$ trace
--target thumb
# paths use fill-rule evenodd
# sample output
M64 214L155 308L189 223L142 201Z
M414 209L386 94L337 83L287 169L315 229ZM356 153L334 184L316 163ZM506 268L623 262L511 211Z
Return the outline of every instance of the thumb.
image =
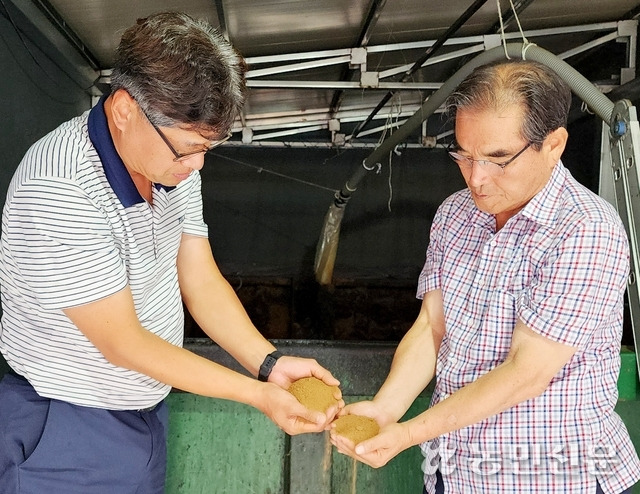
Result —
M373 438L363 441L356 445L355 450L356 454L361 455L373 452L383 447L382 442L378 436L373 437Z
M340 381L335 378L331 373L331 372L326 369L318 364L312 371L313 376L319 379L329 386L340 386Z
M301 418L305 420L314 424L320 425L324 424L326 420L326 416L321 412L309 409L303 406L296 410L296 415Z

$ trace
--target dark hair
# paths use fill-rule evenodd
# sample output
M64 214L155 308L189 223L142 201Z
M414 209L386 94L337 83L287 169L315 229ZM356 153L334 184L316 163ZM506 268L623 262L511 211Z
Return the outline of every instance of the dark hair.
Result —
M183 13L163 12L138 20L136 24L125 31L117 48L111 80L111 91L123 89L133 97L155 125L164 126L186 125L195 129L226 134L231 128L234 120L243 106L246 88L245 75L247 67L243 59L231 45L208 23L194 19Z
M486 110L499 110L515 105L523 108L523 123L520 131L523 138L538 150L547 135L558 128L567 126L567 120L571 102L571 91L567 84L552 70L546 66L537 62L520 60L512 60L493 63L478 67L466 78L446 100L445 105L447 114L455 121L457 111L461 109Z

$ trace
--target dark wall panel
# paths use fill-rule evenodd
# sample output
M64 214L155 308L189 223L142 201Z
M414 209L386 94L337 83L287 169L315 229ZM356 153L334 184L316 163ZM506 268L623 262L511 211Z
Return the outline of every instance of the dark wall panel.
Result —
M43 50L43 46L34 44L28 36L17 23L20 18L14 11L11 18L7 16L7 11L0 9L0 181L0 205L4 204L7 186L14 171L23 155L31 144L64 121L90 108L91 98L88 93L70 78L60 67L61 61L51 59Z
M205 209L205 218L210 227L210 237L217 260L224 272L229 274L307 277L313 273L313 262L324 219L337 189L341 188L370 151L364 150L282 149L251 149L226 147L209 155L202 173ZM394 155L390 166L388 161L382 165L379 173L371 172L365 177L347 205L343 219L335 271L336 278L415 279L423 262L430 223L438 205L448 195L464 185L454 164L450 163L443 150L424 150L406 149L399 155Z

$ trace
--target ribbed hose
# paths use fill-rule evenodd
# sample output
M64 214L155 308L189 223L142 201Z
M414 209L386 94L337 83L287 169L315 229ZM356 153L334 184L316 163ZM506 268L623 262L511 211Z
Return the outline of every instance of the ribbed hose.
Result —
M430 116L439 108L453 91L476 67L502 59L505 55L505 47L499 46L483 52L461 68L424 102L420 109L405 122L400 128L381 143L363 162L336 195L335 199L325 217L323 228L317 247L314 268L317 281L321 284L330 284L336 257L341 222L346 205L362 178L379 163L400 143L404 141ZM506 45L506 50L509 57L536 61L552 69L571 87L572 91L584 101L592 111L609 125L615 104L597 89L592 83L569 65L555 55L533 44L515 43Z
M360 180L397 145L402 142L442 105L446 99L465 78L477 67L504 58L504 48L500 46L483 52L461 68L424 102L421 108L367 157L339 193L342 199L335 204L344 207L347 198L355 191ZM526 45L521 43L507 45L507 52L510 58L524 58L542 63L556 72L591 109L606 122L610 122L614 104L587 79L565 62L553 54L533 44ZM521 57L526 46L525 57Z
M533 44L528 45L520 44L508 44L507 51L510 57L519 58L523 58L541 63L550 68L560 76L571 88L574 93L583 101L587 104L590 109L606 123L609 124L613 113L614 103L606 96L597 89L594 85L567 63L560 59L555 55ZM525 57L522 57L522 49L526 50Z

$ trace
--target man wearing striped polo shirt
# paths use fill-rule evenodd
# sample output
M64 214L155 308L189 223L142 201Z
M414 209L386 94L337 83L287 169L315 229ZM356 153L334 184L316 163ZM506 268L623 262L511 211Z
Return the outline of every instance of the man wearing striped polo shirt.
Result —
M111 93L88 112L61 125L30 148L10 183L2 219L0 266L3 311L0 349L12 370L0 383L0 493L137 494L162 493L165 478L167 409L163 401L172 386L190 392L254 405L289 434L322 431L333 418L335 409L325 415L306 409L284 390L296 378L315 375L333 386L339 382L313 360L279 356L273 345L259 334L215 264L203 219L200 174L206 151L224 141L243 102L245 63L229 44L208 25L181 14L165 13L142 19L124 33L115 57ZM259 379L248 378L181 348L184 328L183 301L201 328Z

